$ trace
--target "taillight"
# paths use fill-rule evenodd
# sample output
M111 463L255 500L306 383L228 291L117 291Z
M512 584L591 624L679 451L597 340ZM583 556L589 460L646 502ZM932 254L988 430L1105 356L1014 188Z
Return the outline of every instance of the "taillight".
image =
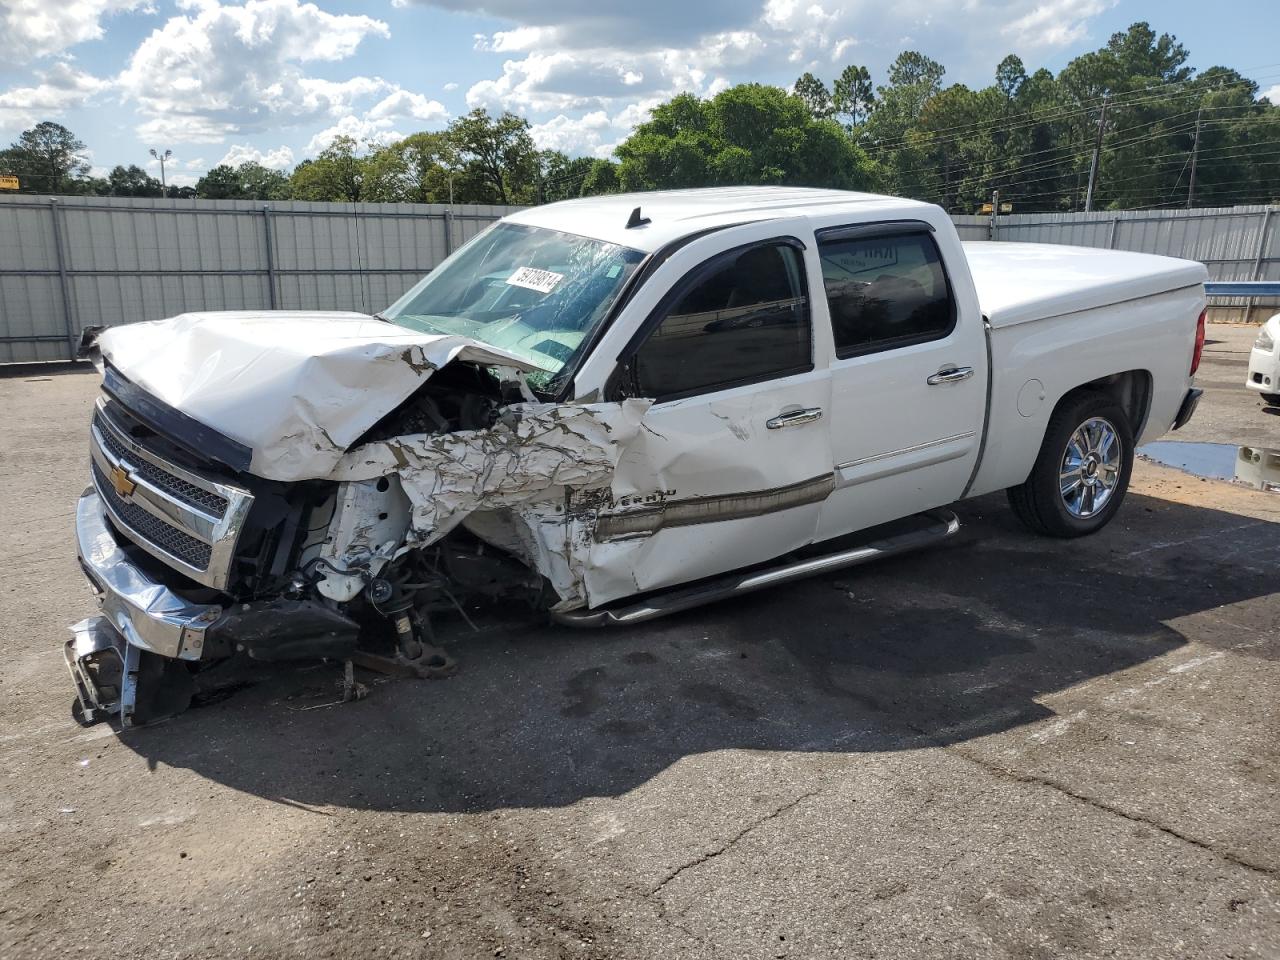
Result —
M1194 350L1190 370L1190 375L1195 375L1200 364L1206 337L1206 331L1205 327L1207 310L1202 310L1198 318Z

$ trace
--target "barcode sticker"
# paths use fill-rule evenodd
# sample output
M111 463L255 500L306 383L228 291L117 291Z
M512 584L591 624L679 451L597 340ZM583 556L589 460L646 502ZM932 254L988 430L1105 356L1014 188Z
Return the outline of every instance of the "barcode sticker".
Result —
M520 267L506 281L507 285L512 285L537 291L545 294L551 292L564 278L564 274L528 267Z

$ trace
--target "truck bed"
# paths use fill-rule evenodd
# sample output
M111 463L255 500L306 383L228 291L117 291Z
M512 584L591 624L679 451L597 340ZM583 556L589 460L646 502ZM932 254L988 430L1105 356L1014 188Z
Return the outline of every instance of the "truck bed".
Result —
M1087 310L1200 284L1205 278L1205 266L1196 262L1141 253L1037 243L967 242L963 244L982 311L993 327L1002 327Z

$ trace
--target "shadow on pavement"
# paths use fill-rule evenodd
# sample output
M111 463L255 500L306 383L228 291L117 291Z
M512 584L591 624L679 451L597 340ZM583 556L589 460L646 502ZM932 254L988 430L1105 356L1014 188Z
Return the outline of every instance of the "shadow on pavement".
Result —
M1070 542L1041 540L1023 532L996 495L959 507L965 530L950 546L732 601L628 630L585 632L556 628L463 640L455 646L462 668L452 680L381 682L362 703L303 711L303 693L337 679L336 668L279 670L227 701L188 713L166 725L129 732L121 740L151 763L185 768L238 790L292 804L412 811L471 811L502 807L552 806L632 790L686 755L731 748L773 751L895 751L956 742L1012 728L1051 715L1035 698L1157 657L1187 642L1170 620L1273 592L1280 544L1274 523L1132 495L1117 521L1096 537ZM1280 656L1276 645L1250 651L1257 656Z

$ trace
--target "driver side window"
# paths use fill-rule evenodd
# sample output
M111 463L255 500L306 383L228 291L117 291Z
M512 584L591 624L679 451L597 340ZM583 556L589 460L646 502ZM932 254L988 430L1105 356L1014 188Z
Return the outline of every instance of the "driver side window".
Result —
M640 396L669 400L812 370L810 314L801 253L790 243L774 242L724 253L691 273L673 292L674 300L659 308L663 316L630 361L634 387Z

